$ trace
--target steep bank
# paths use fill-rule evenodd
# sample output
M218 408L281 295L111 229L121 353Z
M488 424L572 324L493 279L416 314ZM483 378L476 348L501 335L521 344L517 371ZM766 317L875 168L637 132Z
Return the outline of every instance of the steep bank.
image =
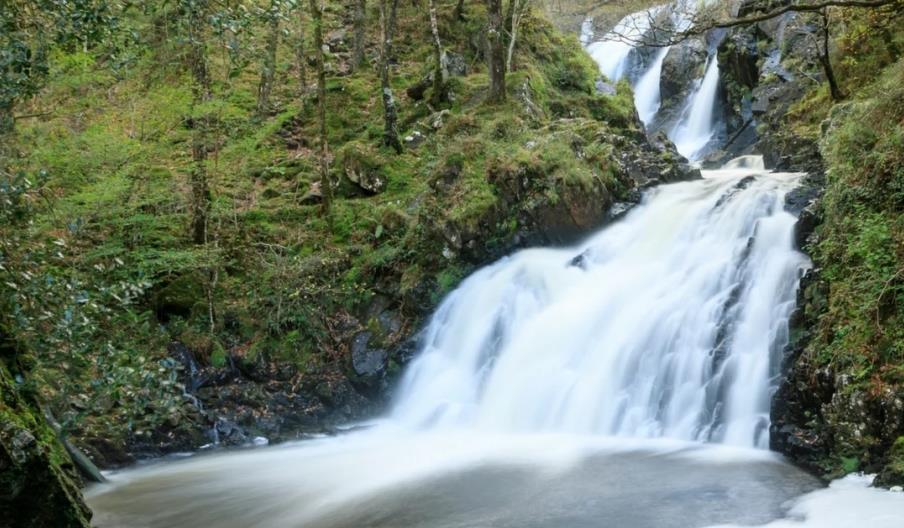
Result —
M860 469L880 473L878 484L904 484L904 287L904 126L904 61L887 68L876 83L861 90L851 101L836 106L823 126L825 134L821 144L828 170L825 194L809 223L821 223L808 241L817 272L806 279L794 328L789 374L774 399L773 447L820 473L836 474Z
M8 369L6 362L13 355L5 336L0 332L0 525L12 528L87 528L92 514L81 499L80 482L69 456L44 418L34 398L25 395Z

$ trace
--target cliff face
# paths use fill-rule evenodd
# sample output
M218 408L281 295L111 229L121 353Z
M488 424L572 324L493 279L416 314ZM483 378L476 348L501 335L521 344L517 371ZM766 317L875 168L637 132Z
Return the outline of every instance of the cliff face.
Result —
M904 284L904 223L904 156L904 60L887 69L877 82L860 90L851 101L835 107L822 126L821 150L826 160L827 173L825 193L818 205L812 206L805 217L803 238L816 268L802 283L797 314L792 322L792 337L786 375L773 402L772 447L790 456L793 460L822 474L834 475L859 469L879 473L878 485L904 484Z
M0 359L0 525L11 528L88 528L91 514L82 500L76 473L67 453L33 401L22 393L4 363Z

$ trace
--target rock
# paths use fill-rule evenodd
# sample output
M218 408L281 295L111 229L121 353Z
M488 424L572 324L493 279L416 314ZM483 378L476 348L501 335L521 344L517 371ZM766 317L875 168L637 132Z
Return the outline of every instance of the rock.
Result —
M268 438L260 436L257 436L252 439L252 444L256 446L266 446L270 443Z
M363 377L373 377L379 375L384 368L387 357L386 351L382 349L369 347L369 343L372 333L365 331L356 335L353 341L351 350L352 366L356 375Z
M410 134L404 137L403 140L407 148L411 149L416 148L426 140L426 136L417 129Z
M368 145L356 144L344 147L340 153L338 162L342 168L343 178L340 184L340 194L345 196L358 195L371 196L383 192L388 182L383 171L383 161L372 146Z
M597 93L609 96L614 96L617 94L617 90L614 84L608 82L602 78L597 78L595 82L595 86Z
M451 114L450 110L444 109L429 116L428 119L429 126L434 130L440 130L444 126L447 119Z
M455 77L462 77L468 75L468 65L463 55L448 51L446 53L446 64L449 75Z
M323 196L319 180L311 183L308 190L299 201L299 205L313 205L320 204L323 200Z
M329 32L325 37L325 44L327 48L326 51L334 53L344 51L348 51L349 47L347 36L347 30L343 28L339 28Z
M706 44L701 38L692 38L671 47L663 61L660 88L662 107L660 111L667 114L675 110L680 111L683 104L698 78L702 77L707 58Z
M83 501L76 472L65 450L52 429L45 421L35 402L28 399L19 392L5 365L0 360L0 520L6 528L36 528L49 527L72 528L88 528L92 514ZM0 336L0 347L4 346L5 336ZM1 356L7 351L0 351Z
M159 321L166 322L172 317L188 318L198 304L204 302L205 296L202 277L196 272L188 272L172 280L161 287L153 294L153 307Z
M220 417L216 422L211 432L214 442L219 444L236 446L247 444L247 435L244 429L236 423L226 418Z

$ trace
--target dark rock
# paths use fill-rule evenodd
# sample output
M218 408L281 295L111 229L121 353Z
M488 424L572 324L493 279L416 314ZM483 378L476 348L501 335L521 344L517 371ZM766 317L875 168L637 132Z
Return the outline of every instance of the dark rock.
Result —
M386 350L379 348L371 348L370 341L372 336L371 332L365 331L357 334L354 338L351 347L352 368L357 376L366 379L371 378L375 378L382 374L386 366L387 354Z
M696 80L702 77L707 58L707 51L705 42L698 38L692 38L671 47L663 62L660 86L662 105L661 112L668 113L681 107L692 89Z

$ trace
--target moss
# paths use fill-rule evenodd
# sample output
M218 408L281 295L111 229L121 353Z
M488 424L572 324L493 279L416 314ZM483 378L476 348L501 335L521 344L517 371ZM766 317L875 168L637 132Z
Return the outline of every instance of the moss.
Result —
M68 455L51 428L44 420L36 405L20 394L6 366L0 360L0 491L0 517L13 528L38 528L48 526L58 526L62 528L88 528L91 514L81 498L74 469Z

